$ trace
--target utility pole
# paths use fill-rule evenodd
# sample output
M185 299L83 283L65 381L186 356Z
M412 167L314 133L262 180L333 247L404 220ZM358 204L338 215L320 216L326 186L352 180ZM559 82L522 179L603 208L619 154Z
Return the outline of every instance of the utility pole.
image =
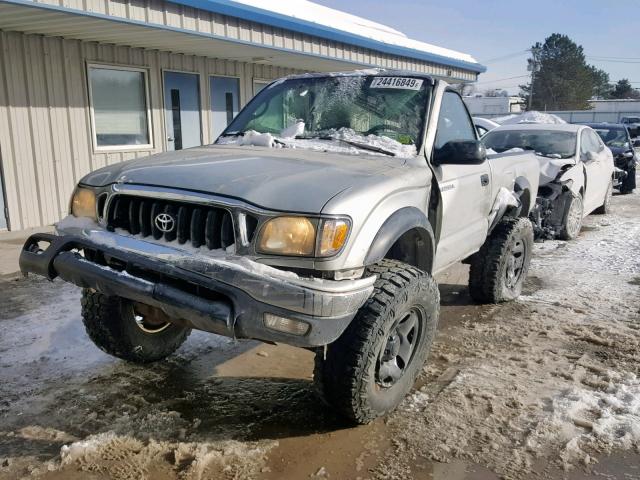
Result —
M530 111L532 107L532 102L534 90L534 86L535 74L537 73L539 66L539 59L538 57L540 49L537 47L532 47L530 51L533 57L529 60L528 69L531 73L531 82L528 101L528 110Z

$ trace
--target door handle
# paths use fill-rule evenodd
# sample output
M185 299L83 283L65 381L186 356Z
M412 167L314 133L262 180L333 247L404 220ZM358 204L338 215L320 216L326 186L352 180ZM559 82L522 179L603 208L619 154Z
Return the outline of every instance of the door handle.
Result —
M481 181L481 185L483 186L485 186L489 185L489 176L488 174L484 174L480 176Z
M169 137L168 136L167 141L171 142L175 140L173 137Z

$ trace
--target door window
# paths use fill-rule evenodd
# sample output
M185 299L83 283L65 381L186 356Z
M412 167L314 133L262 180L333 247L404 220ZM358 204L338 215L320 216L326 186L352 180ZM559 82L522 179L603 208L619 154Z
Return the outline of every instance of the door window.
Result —
M597 153L600 149L600 143L598 139L594 138L594 134L597 138L597 134L588 130L583 130L581 137L580 147L581 149L581 155L584 160L588 152Z
M199 79L199 74L172 72L167 71L164 75L165 119L167 135L167 150L177 150L201 145L201 129Z
M239 78L223 77L210 76L211 122L211 136L212 140L216 139L233 119L239 110Z
M456 92L447 91L443 96L434 147L436 151L443 147L447 143L451 141L474 141L477 139L475 129L472 123L467 110L460 96Z

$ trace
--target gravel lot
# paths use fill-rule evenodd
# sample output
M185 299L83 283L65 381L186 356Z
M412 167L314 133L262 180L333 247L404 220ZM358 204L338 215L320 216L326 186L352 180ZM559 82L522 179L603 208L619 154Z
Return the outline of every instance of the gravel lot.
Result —
M145 367L127 364L101 353L86 337L80 319L79 290L64 283L31 278L0 282L0 478L62 479L347 478L603 478L640 478L638 466L640 439L640 345L640 196L614 196L612 215L588 217L579 241L537 243L524 297L510 305L474 306L466 291L466 267L460 265L440 277L443 305L439 336L415 391L393 415L365 427L351 428L318 401L311 384L312 354L289 347L229 340L195 332L177 354L167 360Z

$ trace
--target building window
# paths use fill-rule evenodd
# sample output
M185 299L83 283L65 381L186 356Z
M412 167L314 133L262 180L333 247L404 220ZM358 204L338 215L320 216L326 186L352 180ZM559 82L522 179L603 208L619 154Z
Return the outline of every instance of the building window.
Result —
M152 147L150 130L146 70L105 66L89 65L89 88L94 136L94 144L97 149L111 150L116 149L136 149Z
M258 93L272 81L268 80L254 79L256 78L253 79L253 93L254 97Z

